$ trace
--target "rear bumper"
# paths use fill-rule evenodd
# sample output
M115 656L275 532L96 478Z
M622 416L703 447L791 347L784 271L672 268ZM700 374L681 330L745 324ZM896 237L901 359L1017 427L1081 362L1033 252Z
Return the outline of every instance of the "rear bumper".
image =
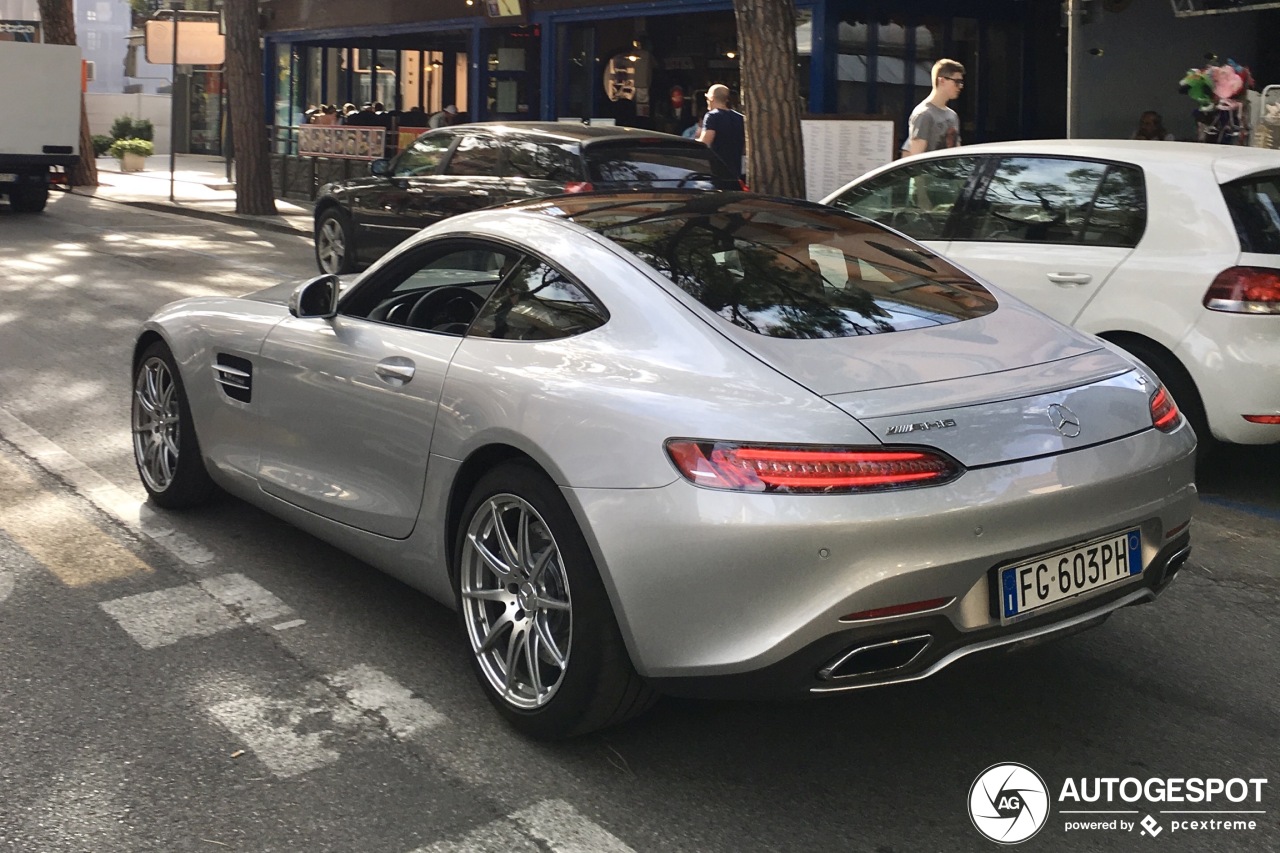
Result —
M1280 316L1235 314L1205 310L1193 329L1174 353L1192 374L1203 401L1211 432L1220 440L1241 444L1280 444L1280 425L1257 424L1245 420L1244 415L1280 415L1280 371L1275 370L1280 361Z
M827 636L778 663L755 672L710 678L686 678L650 679L656 689L666 694L702 698L752 698L831 694L920 680L930 677L965 656L994 649L1031 645L1065 637L1101 625L1116 609L1153 601L1172 581L1190 553L1190 535L1185 532L1158 554L1145 570L1140 582L1125 585L1062 610L1010 626L967 632L958 631L949 619L941 615L900 619L871 630L860 629ZM883 665L864 673L858 669Z

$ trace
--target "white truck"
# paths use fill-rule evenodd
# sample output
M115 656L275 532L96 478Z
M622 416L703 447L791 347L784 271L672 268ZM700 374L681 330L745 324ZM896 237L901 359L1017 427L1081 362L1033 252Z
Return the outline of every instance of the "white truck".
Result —
M81 107L81 52L78 46L39 44L0 41L0 112L6 119L0 126L0 196L7 196L14 212L41 212L48 199L51 170L57 167L69 168L78 162Z

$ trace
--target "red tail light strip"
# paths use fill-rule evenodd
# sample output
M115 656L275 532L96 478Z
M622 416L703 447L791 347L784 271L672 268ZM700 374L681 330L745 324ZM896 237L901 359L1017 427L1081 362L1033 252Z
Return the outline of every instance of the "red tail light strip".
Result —
M759 445L748 446L724 442L673 439L666 443L667 451L682 475L696 484L712 488L760 492L807 493L854 492L937 484L952 479L964 471L959 464L941 454L921 449L842 448Z
M1254 423L1272 425L1280 425L1280 415L1243 415L1242 417L1247 421Z
M1182 417L1172 397L1163 386L1159 386L1150 401L1150 408L1153 425L1162 432L1172 432L1182 421Z

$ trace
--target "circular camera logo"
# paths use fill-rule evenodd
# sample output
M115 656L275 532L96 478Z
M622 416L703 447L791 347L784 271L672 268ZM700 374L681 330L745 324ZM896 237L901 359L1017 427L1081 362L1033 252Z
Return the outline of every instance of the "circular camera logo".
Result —
M1003 844L1017 844L1034 836L1046 823L1049 812L1049 797L1047 788L1042 778L1030 768L1016 763L1002 763L991 766L977 777L970 789L968 805L971 819L975 827L990 840Z

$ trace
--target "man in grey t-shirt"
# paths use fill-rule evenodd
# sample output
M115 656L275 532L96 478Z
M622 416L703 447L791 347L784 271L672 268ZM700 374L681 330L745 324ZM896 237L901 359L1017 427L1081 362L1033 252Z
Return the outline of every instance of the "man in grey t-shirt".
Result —
M907 137L901 148L901 156L908 156L942 148L948 148L960 145L959 118L955 111L947 106L948 102L958 97L963 89L965 69L961 63L950 59L941 59L934 63L932 70L933 84L930 95L912 111L909 120Z

